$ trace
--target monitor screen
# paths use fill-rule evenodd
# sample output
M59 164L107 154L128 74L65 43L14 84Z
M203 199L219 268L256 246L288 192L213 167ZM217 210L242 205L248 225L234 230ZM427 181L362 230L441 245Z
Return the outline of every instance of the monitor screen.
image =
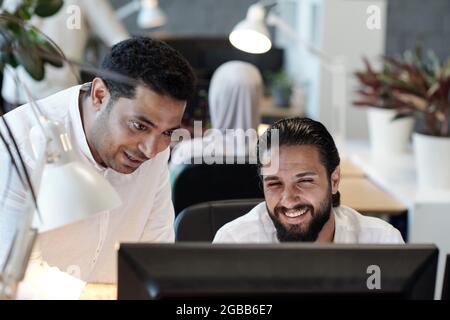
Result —
M443 287L441 296L441 300L450 300L450 254L446 256L445 270L444 273Z
M433 245L388 245L296 244L292 243L274 244L237 244L179 243L175 244L121 244L118 254L118 299L175 299L254 298L267 297L271 299L291 297L296 298L320 298L324 297L422 299L433 299L434 294L438 254L438 249Z

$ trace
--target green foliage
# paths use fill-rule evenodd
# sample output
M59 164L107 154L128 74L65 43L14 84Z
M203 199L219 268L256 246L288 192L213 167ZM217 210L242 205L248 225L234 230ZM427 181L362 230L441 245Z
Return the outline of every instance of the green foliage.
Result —
M282 91L285 95L290 96L292 92L293 83L286 70L282 69L277 72L267 74L267 78L269 83L270 88L273 90L278 90Z
M59 11L63 4L63 0L22 0L12 12L4 10L0 13L0 67L4 68L5 65L9 65L15 68L20 65L27 71L32 78L38 81L42 80L45 75L44 65L48 63L56 67L61 67L63 64L63 56L54 43L33 26L29 25L29 20L35 15L45 18L53 15Z
M55 14L60 10L63 5L63 0L38 0L34 11L36 15L40 16L41 17L49 17Z

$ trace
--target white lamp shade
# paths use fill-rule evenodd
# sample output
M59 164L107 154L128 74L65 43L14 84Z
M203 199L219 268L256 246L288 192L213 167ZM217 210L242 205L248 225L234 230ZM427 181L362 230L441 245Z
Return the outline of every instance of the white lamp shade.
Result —
M141 8L137 19L137 23L139 27L144 29L160 27L166 23L166 16L163 11L159 7L157 1L153 0L142 0L141 3Z
M95 213L112 209L120 205L121 201L118 195L111 185L99 174L81 162L70 162L62 165L56 164L47 164L42 175L41 185L38 196L38 204L40 212L42 216L42 221L36 220L37 228L42 232L57 228L77 221L86 218Z
M231 33L229 39L233 46L241 50L249 53L258 54L265 53L271 49L271 41L267 29L263 26L259 28L247 28L246 21L240 22Z
M264 8L258 4L254 4L249 8L246 19L240 22L235 26L230 34L229 39L232 45L243 51L254 54L260 54L269 51L272 45L270 38L270 34L264 22L265 12Z

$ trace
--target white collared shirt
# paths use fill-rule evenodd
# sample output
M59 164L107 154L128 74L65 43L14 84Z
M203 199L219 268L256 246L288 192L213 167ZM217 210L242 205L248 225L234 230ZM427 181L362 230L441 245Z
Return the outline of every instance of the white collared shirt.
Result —
M38 240L43 260L51 266L79 277L86 282L116 282L117 263L115 245L121 242L174 242L174 216L167 164L170 150L167 149L152 159L144 163L133 174L122 174L101 166L96 163L91 153L85 137L78 105L80 86L74 86L38 102L47 118L61 121L65 126L72 141L78 160L89 164L109 181L121 197L122 205L110 211L102 212L87 219L58 229L40 234ZM27 104L8 113L6 117L15 135L28 169L33 173L34 161L29 144L28 134L30 129L35 123ZM20 207L21 191L9 185L5 210ZM0 241L6 241L13 222L10 215L6 222L0 218ZM7 167L0 170L0 193L3 190ZM5 158L5 152L0 148L1 159ZM6 165L7 161L1 161L0 167Z
M399 231L387 222L377 218L365 216L348 207L342 205L332 209L335 219L335 228L334 243L363 243L367 244L372 243L393 243L404 243L403 239ZM267 211L265 201L259 204L248 213L228 223L218 230L213 242L218 243L279 243L276 233L276 229Z

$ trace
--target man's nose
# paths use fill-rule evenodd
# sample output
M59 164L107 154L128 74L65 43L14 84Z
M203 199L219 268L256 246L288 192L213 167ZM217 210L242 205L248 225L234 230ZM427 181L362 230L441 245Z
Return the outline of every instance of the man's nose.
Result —
M141 142L138 147L140 151L144 154L147 159L151 159L151 158L155 157L158 151L158 143L159 139L156 137L148 137L148 138Z
M286 187L283 192L282 195L281 202L280 204L289 209L295 207L301 200L300 194L298 192L295 188L291 187Z

